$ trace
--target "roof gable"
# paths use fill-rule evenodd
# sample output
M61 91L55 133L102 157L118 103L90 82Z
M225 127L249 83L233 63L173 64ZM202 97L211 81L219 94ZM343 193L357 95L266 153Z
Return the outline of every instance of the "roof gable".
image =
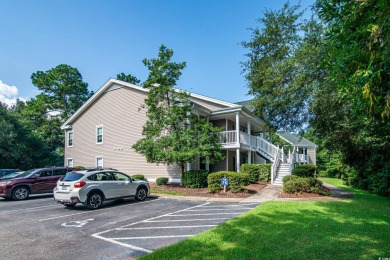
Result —
M126 82L111 78L105 82L94 94L94 95L87 100L71 117L67 119L61 127L61 129L65 130L70 128L70 124L76 119L88 108L101 96L108 91L117 88L122 87L126 87L143 92L147 93L148 89ZM193 93L189 93L191 97L198 99L224 107L227 109L236 108L240 109L243 106L235 104L216 99L197 94ZM175 89L177 91L183 91L185 90ZM201 107L203 105L197 104Z
M277 133L281 138L295 146L300 147L304 147L317 148L318 146L316 144L305 138L296 134L294 134L286 132L277 132Z

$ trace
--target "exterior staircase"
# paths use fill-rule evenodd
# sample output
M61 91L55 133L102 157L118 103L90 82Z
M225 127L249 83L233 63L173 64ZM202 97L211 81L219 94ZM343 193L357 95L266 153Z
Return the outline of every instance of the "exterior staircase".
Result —
M277 170L276 177L273 184L276 185L282 185L283 183L283 178L288 175L291 175L290 168L290 163L280 163L278 168Z

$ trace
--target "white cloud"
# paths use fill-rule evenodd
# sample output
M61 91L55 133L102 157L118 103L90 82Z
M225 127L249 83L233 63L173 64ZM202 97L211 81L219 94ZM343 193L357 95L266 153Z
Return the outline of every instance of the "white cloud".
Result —
M15 86L11 86L4 83L0 80L0 102L4 103L9 106L11 106L16 103L16 101L18 98L23 101L27 101L23 98L20 98L18 95L18 88Z

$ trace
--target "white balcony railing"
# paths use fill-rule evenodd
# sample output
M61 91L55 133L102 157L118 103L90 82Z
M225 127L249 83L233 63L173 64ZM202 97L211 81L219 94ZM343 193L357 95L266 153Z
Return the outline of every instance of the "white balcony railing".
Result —
M236 132L235 130L231 131L225 131L221 132L221 144L232 144L237 143Z

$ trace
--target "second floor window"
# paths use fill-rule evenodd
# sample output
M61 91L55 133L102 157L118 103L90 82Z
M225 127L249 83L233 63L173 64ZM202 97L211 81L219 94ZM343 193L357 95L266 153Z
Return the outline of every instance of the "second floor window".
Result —
M71 147L73 146L73 131L69 132L68 133L68 146Z
M97 126L96 131L97 137L96 135L97 140L96 138L96 143L99 144L103 143L103 126Z

